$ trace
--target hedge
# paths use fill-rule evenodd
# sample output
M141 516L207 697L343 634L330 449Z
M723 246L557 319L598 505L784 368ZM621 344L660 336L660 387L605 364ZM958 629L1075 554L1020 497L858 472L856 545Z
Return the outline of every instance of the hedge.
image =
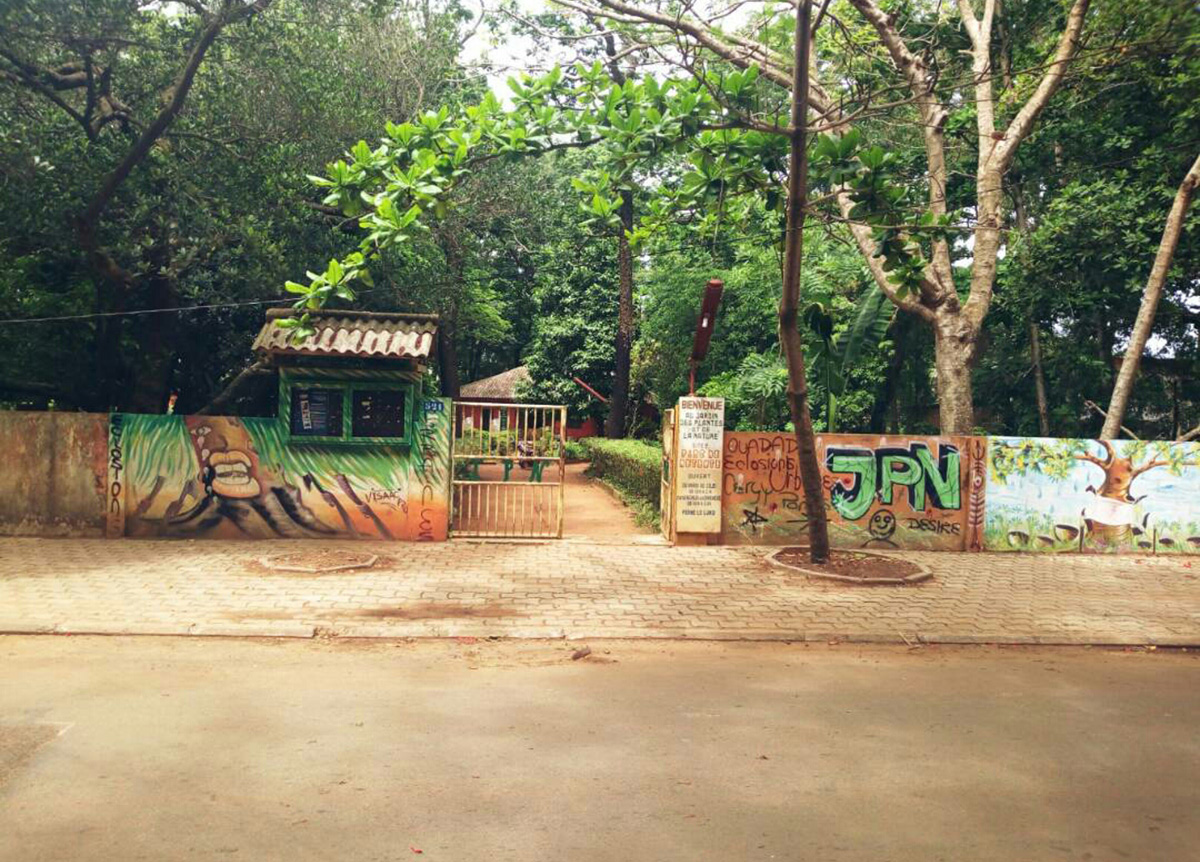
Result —
M612 486L626 498L639 510L645 508L647 517L651 512L656 519L660 503L660 494L662 450L660 446L637 440L618 440L602 438L584 438L581 442L588 451L591 462L590 472Z

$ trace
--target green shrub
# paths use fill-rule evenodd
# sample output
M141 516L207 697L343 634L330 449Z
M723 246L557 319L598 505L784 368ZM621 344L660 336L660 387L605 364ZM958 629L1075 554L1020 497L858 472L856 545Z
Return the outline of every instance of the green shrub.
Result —
M590 472L604 481L626 497L643 504L657 515L660 502L661 465L662 451L660 446L637 440L614 440L603 438L586 438L581 441L588 452L591 462ZM635 510L642 511L642 506L634 505Z
M567 440L565 446L565 451L566 459L570 462L588 461L590 458L589 450L581 442L574 440Z
M548 428L536 429L511 429L492 431L475 428L463 428L454 442L454 449L457 454L492 455L503 457L517 456L521 454L539 456L555 456L559 454L559 440ZM519 443L525 444L521 451L517 451Z

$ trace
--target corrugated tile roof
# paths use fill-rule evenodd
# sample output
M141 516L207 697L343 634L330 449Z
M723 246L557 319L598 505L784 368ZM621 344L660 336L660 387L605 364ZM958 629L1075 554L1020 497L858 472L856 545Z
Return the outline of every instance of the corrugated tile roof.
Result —
M520 366L498 374L463 385L459 391L463 398L516 400L517 396L517 389L520 384L530 382L532 378L526 366Z
M278 326L278 320L292 315L291 309L270 309L267 315L268 319L253 343L255 353L291 355L323 355L356 356L370 358L427 359L432 352L437 329L437 317L432 315L340 311L312 315L311 322L316 332L298 344L291 340L292 331Z

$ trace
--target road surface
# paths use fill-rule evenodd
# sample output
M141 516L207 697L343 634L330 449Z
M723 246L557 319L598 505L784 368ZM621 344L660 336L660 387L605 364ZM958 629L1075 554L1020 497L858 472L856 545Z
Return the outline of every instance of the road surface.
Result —
M329 641L13 636L0 639L0 861L105 860L409 860L564 862L807 860L1034 862L1041 860L1188 860L1200 857L1200 667L1195 653L1072 649L923 648L593 641L591 655L573 662L574 642Z

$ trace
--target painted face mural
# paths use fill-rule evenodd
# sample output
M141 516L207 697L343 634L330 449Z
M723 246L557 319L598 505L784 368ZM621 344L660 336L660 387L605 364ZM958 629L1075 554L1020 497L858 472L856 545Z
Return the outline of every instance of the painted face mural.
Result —
M166 509L164 521L169 531L176 534L232 530L235 534L276 536L331 535L337 533L337 528L327 523L305 502L300 488L289 484L262 466L249 431L240 420L229 417L187 417L185 421L198 468L194 478L185 483L177 499Z
M890 510L882 509L877 511L872 515L868 525L868 532L873 539L889 539L895 531L896 527L895 517Z
M353 447L317 444L291 445L276 419L119 414L120 444L128 478L128 499L122 531L127 535L232 538L326 537L437 540L446 538L448 526L449 420L441 400L431 400L409 446Z
M189 429L193 445L199 457L202 472L200 477L208 491L222 497L236 499L246 499L259 497L263 491L257 476L257 457L253 454L253 447L248 434L242 427L226 421L215 420L225 426L223 430L216 430L210 422Z

